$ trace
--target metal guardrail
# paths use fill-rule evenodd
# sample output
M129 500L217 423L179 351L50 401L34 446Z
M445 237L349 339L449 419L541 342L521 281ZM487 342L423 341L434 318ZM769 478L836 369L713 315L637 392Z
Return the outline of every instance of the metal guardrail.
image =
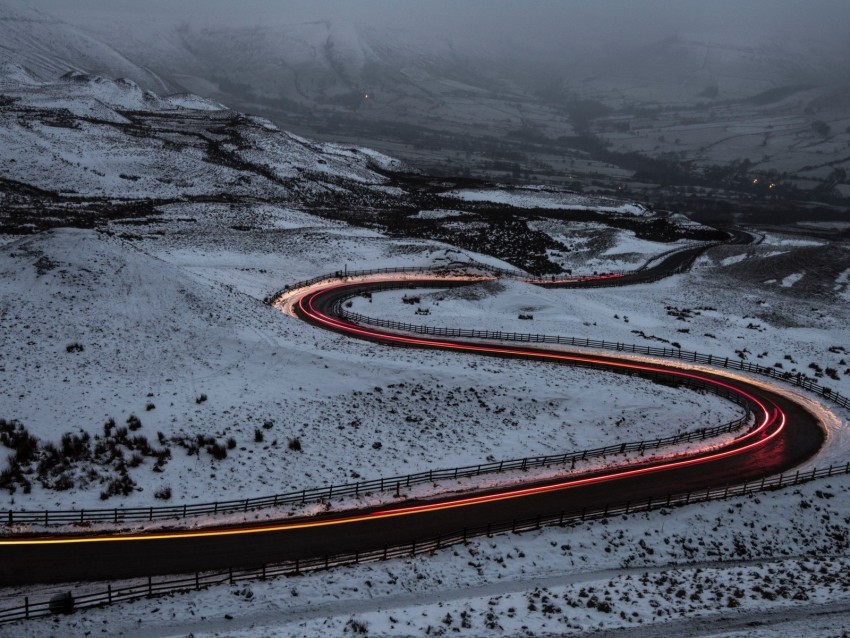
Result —
M543 527L573 525L580 522L717 500L807 483L820 478L850 474L850 463L824 468L745 483L675 494L634 502L602 504L598 507L564 511L501 523L488 523L437 536L368 551L333 554L248 568L235 568L185 575L138 579L136 583L116 588L107 583L106 589L75 595L72 590L52 599L33 601L24 596L23 604L0 610L0 624L9 623L169 594L197 590L215 585L293 575L336 567L418 555L433 552L480 537L509 532L518 533L539 529Z

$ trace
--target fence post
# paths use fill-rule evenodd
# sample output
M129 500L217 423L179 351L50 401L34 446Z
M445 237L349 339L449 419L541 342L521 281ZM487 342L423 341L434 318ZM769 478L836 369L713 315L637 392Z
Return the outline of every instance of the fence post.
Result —
M28 596L25 596L25 606L24 604L25 610L25 618L29 619L29 600Z
M107 596L108 604L112 605L112 588L111 583L107 583Z
M195 574L195 580L196 590L198 590L200 589L199 580L199 572L196 571Z
M148 575L148 596L152 598L152 577Z

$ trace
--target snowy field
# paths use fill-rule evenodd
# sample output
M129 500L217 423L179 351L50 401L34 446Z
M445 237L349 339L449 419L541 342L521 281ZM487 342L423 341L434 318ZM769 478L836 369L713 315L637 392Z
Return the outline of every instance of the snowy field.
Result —
M522 208L560 209L565 210L585 210L641 216L647 214L647 209L641 204L607 198L555 191L549 191L543 188L529 187L504 187L494 190L481 190L465 189L443 193L443 198L464 202L488 202Z
M4 419L18 421L44 445L59 445L63 433L91 437L92 447L115 440L117 430L141 424L127 435L146 437L153 450L116 441L126 461L84 459L66 468L28 474L29 494L21 481L1 493L0 502L17 509L64 508L158 504L156 494L170 487L172 503L238 498L526 456L580 450L621 442L647 440L731 421L741 416L738 407L717 397L604 373L524 362L503 362L449 353L396 350L349 340L312 327L262 304L260 300L281 284L321 271L319 247L331 247L355 263L413 264L425 264L445 254L437 245L388 241L372 232L340 234L329 224L292 228L309 217L283 212L266 221L279 229L245 238L238 230L227 233L181 235L134 243L86 230L58 230L8 243L1 249L3 330L10 340L2 361ZM129 493L103 500L100 493L124 473L135 483ZM227 446L226 458L217 460L209 445ZM487 310L486 301L468 306L467 312ZM108 437L104 427L112 419L115 424ZM163 464L156 453L170 450Z
M351 311L404 322L438 326L470 326L499 331L571 336L661 347L674 347L748 361L806 375L844 394L850 394L850 349L841 335L847 318L847 247L834 246L824 258L824 242L768 236L759 246L722 246L701 257L691 272L650 284L594 290L548 289L517 281L488 282L453 290L388 291L372 295L372 300L353 298ZM827 293L806 301L811 288ZM604 255L608 243L602 240L597 250ZM404 303L404 296L418 298L418 303Z
M714 397L590 371L379 347L317 330L260 302L283 285L339 267L440 264L464 255L440 243L389 239L373 231L347 229L299 211L266 206L240 211L258 231L233 230L230 205L176 205L130 240L91 231L58 230L2 243L2 328L9 337L2 361L4 419L20 419L39 440L57 442L63 432L101 433L109 417L120 427L134 414L154 448L169 447L172 457L155 473L156 457L125 470L136 485L127 496L98 497L120 469L108 464L71 472L74 488L46 490L33 475L31 492L3 493L6 508L160 504L153 494L170 486L172 503L258 495L429 468L586 447L683 431L696 416L702 427L736 418L736 408ZM805 619L820 609L839 608L829 627L850 626L845 618L847 542L843 530L850 480L839 478L788 491L561 530L497 537L422 557L268 582L218 588L1 629L0 635L91 634L173 636L345 635L365 628L369 635L538 635L663 624L673 635L690 631L682 619L699 618L714 636L740 618L742 631L754 632L746 623ZM846 357L840 336L847 320L845 267L839 268L814 311L802 287L811 284L810 271L823 275L820 243L768 235L760 246L729 246L711 250L690 273L652 284L621 289L549 290L513 281L479 284L464 290L388 292L354 300L353 309L402 321L593 337L652 345L671 344L816 374L810 362L840 379L817 378L847 394ZM828 461L847 456L847 414L834 417ZM226 458L216 460L204 444L191 456L187 447L200 434L227 448ZM1 593L10 606L19 602L20 591ZM803 274L788 286L768 284L797 274ZM404 294L422 297L416 305L401 302Z
M375 636L559 636L564 635L689 636L840 636L850 628L847 515L850 510L850 478L840 477L780 491L671 510L617 517L606 521L477 540L427 555L262 582L240 583L11 626L0 626L0 635L42 637L58 635L109 635L133 637L230 637L362 635ZM30 595L67 591L68 586L29 589ZM18 592L8 590L5 594L16 601Z

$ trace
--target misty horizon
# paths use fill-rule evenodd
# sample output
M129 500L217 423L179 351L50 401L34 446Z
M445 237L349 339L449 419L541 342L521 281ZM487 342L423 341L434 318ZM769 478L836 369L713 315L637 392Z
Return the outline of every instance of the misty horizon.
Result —
M850 4L837 0L821 0L810 2L760 0L744 3L725 0L709 3L684 3L671 0L655 0L638 4L621 0L606 0L590 4L579 1L550 1L530 3L513 0L450 2L442 0L424 3L363 0L355 4L332 0L315 2L267 0L185 0L177 5L166 0L78 0L71 6L60 0L30 0L25 4L82 27L95 15L102 20L137 20L141 14L155 27L169 23L201 28L261 26L276 26L328 19L359 27L394 28L410 30L436 37L499 39L505 37L537 48L548 49L588 47L592 50L616 44L633 45L685 34L749 34L753 37L786 38L815 43L846 40L846 25L850 23ZM149 25L136 22L134 26L143 32Z

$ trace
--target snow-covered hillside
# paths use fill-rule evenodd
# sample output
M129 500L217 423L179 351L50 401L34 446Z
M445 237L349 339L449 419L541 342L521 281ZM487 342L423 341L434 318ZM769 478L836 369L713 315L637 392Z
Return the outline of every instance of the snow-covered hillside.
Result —
M263 231L253 242L245 242L244 233L207 224L188 223L139 244L87 230L60 229L11 242L0 249L0 328L8 341L2 362L1 418L18 421L44 445L57 444L64 433L89 435L93 445L117 446L127 458L127 477L145 491L132 490L122 502L152 504L156 490L169 486L176 501L234 498L349 481L360 476L372 478L533 454L585 449L617 441L639 440L732 421L740 415L737 407L722 399L599 373L563 368L548 370L545 383L538 380L539 365L522 363L509 367L453 354L400 351L390 361L369 344L343 340L265 306L261 300L270 286L297 278L297 267L311 266L311 274L329 266L321 263L332 245L335 253L386 264L395 252L406 264L427 263L443 254L436 244L390 242L373 233L345 232L312 216L268 209L265 217L289 221L283 229ZM93 454L47 476L33 466L0 497L0 502L31 508L40 505L93 507L121 472L122 463ZM122 441L119 428L130 428L129 437L143 436L151 446ZM224 459L215 460L211 445L225 446L234 441ZM595 397L600 387L609 388L604 410ZM299 451L290 449L291 440L299 440ZM21 493L29 482L33 493Z
M70 71L98 73L113 77L130 77L147 88L167 91L167 86L159 76L133 62L110 46L78 27L59 20L46 13L32 9L19 0L0 0L0 64L7 63L19 64L39 79L50 80Z
M36 188L83 198L130 199L172 199L184 197L255 197L304 202L328 192L371 191L379 198L386 196L386 178L371 168L403 170L403 164L373 151L314 142L279 130L267 120L236 113L208 100L185 94L162 97L127 79L114 80L72 71L53 81L38 81L19 65L6 65L0 78L0 150L0 173L4 178Z

